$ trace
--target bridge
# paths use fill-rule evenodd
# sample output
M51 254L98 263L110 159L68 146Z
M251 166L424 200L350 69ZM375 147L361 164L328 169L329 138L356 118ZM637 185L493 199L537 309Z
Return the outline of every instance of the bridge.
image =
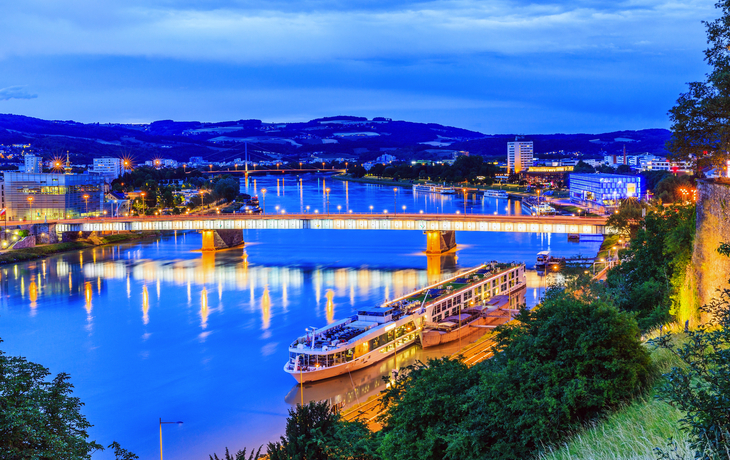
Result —
M229 174L233 175L240 174L248 175L259 174L273 174L277 173L286 174L294 174L317 173L325 172L328 173L338 173L340 174L348 172L344 169L332 169L334 168L327 169L323 168L301 169L249 169L247 170L234 168L233 170L229 169L223 170L214 170L202 171L203 174L212 175L218 175Z
M203 235L203 250L217 250L244 244L242 230L387 230L420 231L427 235L427 254L443 254L456 247L455 232L460 231L568 234L610 234L614 230L606 226L606 218L598 217L546 216L463 214L306 214L248 215L244 214L214 215L104 218L65 220L56 222L54 231L58 234L85 233L105 233L117 231L200 231Z

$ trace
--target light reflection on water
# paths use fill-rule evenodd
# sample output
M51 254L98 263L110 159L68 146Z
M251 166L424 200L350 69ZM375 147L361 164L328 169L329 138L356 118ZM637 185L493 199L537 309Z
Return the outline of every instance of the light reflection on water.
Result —
M0 268L0 333L2 350L46 365L53 373L69 372L92 428L91 436L104 445L116 440L145 459L158 456L157 421L160 417L185 421L183 427L165 427L165 453L168 458L201 459L228 446L233 449L256 446L276 438L283 430L287 409L303 397L292 378L283 372L288 344L309 326L320 326L351 314L362 306L376 304L488 260L525 261L531 266L538 251L548 249L560 255L595 254L600 243L569 244L563 235L456 233L460 251L444 256L424 256L425 238L420 232L319 230L315 231L245 231L246 248L201 254L201 235L181 232L155 241L98 248L58 255L44 260ZM366 370L319 384L305 385L304 399L329 399L351 403L380 390L380 375L391 370L395 361L387 360ZM369 202L392 208L393 192L362 185L334 183L326 178L331 205L367 207ZM273 178L258 178L257 188L268 187L267 205L306 206L313 190L324 185L312 179L303 181L298 191L292 178L281 185L277 203ZM545 287L545 279L529 272L525 302L534 306ZM422 350L412 347L399 353L398 365L456 350ZM422 206L463 206L459 197L417 197ZM108 452L95 455L96 459L112 458ZM399 204L409 192L399 191Z

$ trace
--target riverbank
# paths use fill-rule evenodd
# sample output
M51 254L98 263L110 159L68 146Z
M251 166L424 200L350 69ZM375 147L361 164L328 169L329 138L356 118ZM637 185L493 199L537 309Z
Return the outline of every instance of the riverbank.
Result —
M159 237L162 232L150 232L146 233L129 233L115 234L99 237L97 244L87 240L40 245L34 247L15 250L10 250L0 254L0 265L35 260L47 257L58 253L91 248L97 246L127 242Z

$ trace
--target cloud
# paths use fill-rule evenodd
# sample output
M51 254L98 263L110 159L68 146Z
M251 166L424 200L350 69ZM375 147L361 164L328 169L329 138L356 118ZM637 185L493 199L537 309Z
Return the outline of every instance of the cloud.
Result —
M12 87L0 88L0 100L19 99L33 99L38 97L37 94L32 94L27 91L24 87L20 86L10 86Z
M29 0L11 4L0 19L0 28L9 39L0 42L0 57L38 55L93 55L132 56L243 63L280 62L320 62L335 59L369 60L376 59L419 59L437 56L495 53L514 56L536 53L659 53L685 49L702 39L703 31L699 21L715 16L711 0L628 0L613 2L594 0L571 1L541 0L535 1L499 0L488 1L460 0L405 1L315 0L256 2L249 0L163 0L119 2L108 0L70 2L42 0ZM650 41L654 46L636 44Z

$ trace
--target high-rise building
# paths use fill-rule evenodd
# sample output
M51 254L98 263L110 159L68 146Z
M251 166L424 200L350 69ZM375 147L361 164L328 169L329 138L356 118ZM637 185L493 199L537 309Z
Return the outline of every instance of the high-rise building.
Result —
M530 167L533 165L533 142L518 141L517 139L513 142L508 142L508 149L507 164L509 173L517 173Z
M29 173L42 173L42 158L31 154L26 154L24 157L24 172Z
M117 178L123 173L123 167L122 165L123 161L121 158L107 157L101 158L94 158L92 172L103 175L112 179L112 180Z

